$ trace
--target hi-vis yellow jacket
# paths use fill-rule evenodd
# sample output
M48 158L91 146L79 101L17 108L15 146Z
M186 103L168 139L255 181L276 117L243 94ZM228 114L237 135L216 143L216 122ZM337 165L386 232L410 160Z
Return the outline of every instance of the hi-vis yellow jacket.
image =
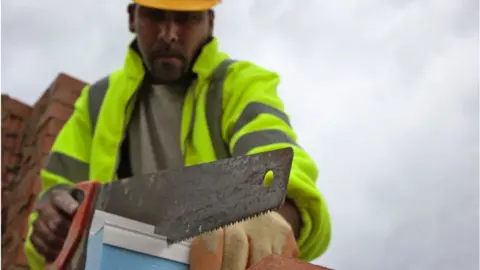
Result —
M313 160L296 142L296 136L290 124L282 102L277 93L278 75L246 61L231 61L227 54L218 51L217 39L214 39L204 46L192 69L197 74L197 78L187 92L182 115L181 148L186 166L212 161L230 156L250 154L287 147L294 148L294 156L287 196L294 201L299 209L303 220L303 226L298 242L302 259L311 260L321 255L328 247L331 235L329 212L325 203L315 184L318 172ZM53 146L46 167L41 171L42 181L42 193L53 186L61 184L70 185L77 182L92 179L104 182L115 181L121 143L124 137L125 129L131 115L137 90L143 85L145 72L141 58L134 48L137 41L133 41L127 53L123 68L116 70L107 77L85 87L75 105L75 110L59 134ZM28 260L32 269L43 269L44 259L36 251L29 240L32 229L31 223L38 217L36 212L30 216L30 226L25 247Z

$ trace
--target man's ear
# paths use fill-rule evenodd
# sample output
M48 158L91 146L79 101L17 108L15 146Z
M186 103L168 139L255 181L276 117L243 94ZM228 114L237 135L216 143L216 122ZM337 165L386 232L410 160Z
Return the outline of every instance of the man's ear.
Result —
M136 5L132 3L128 5L127 9L129 21L128 22L129 26L129 30L131 33L135 33L135 13Z
M213 9L209 9L211 10L208 10L208 14L209 30L209 36L213 36L214 22L215 17L215 13L214 13Z

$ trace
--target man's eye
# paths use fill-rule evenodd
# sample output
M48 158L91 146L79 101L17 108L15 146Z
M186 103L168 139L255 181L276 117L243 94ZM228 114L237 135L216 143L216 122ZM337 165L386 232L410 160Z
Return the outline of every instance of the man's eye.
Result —
M190 15L190 19L193 20L197 20L201 19L202 15L201 13L191 13Z
M152 12L149 14L149 18L155 21L161 21L165 19L166 17L164 12Z

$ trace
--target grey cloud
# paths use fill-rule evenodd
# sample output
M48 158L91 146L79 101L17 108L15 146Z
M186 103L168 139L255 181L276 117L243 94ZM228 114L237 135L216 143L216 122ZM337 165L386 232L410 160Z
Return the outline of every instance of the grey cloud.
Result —
M283 77L279 92L284 100L301 143L317 162L320 170L318 185L330 207L334 229L331 246L325 255L314 261L338 269L478 269L478 179L479 160L478 29L478 1L390 0L335 1L251 0L236 1L226 0L218 8L215 30L220 40L220 47L238 59L248 59L278 72ZM125 7L128 1L97 1L69 2L54 0L46 2L5 0L2 4L2 90L32 103L59 71L65 71L91 83L122 64L125 51L131 36L127 31Z

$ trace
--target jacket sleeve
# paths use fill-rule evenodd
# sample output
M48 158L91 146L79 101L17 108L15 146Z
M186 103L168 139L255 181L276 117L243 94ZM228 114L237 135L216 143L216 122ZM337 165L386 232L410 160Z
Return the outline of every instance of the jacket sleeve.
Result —
M85 86L74 106L74 111L57 136L52 148L45 166L40 172L42 187L38 200L45 198L44 194L53 188L58 188L67 187L77 182L88 180L89 176L89 165L92 136L90 122L90 118L88 112L88 93L89 87ZM28 231L25 243L25 253L31 270L44 269L45 262L43 257L38 253L31 243L30 238L32 231L32 225L39 214L36 212L32 212L29 217Z
M237 62L229 68L228 75L224 85L224 112L222 126L222 135L225 141L229 142L230 151L234 155L250 154L288 147L292 147L294 151L294 156L287 193L287 197L294 201L301 214L303 225L297 242L299 246L301 259L311 261L324 253L329 245L331 234L330 216L325 201L316 186L318 171L316 165L310 156L298 145L296 135L289 122L289 118L285 112L283 103L277 94L277 87L279 83L279 78L277 74L266 70L247 62Z

